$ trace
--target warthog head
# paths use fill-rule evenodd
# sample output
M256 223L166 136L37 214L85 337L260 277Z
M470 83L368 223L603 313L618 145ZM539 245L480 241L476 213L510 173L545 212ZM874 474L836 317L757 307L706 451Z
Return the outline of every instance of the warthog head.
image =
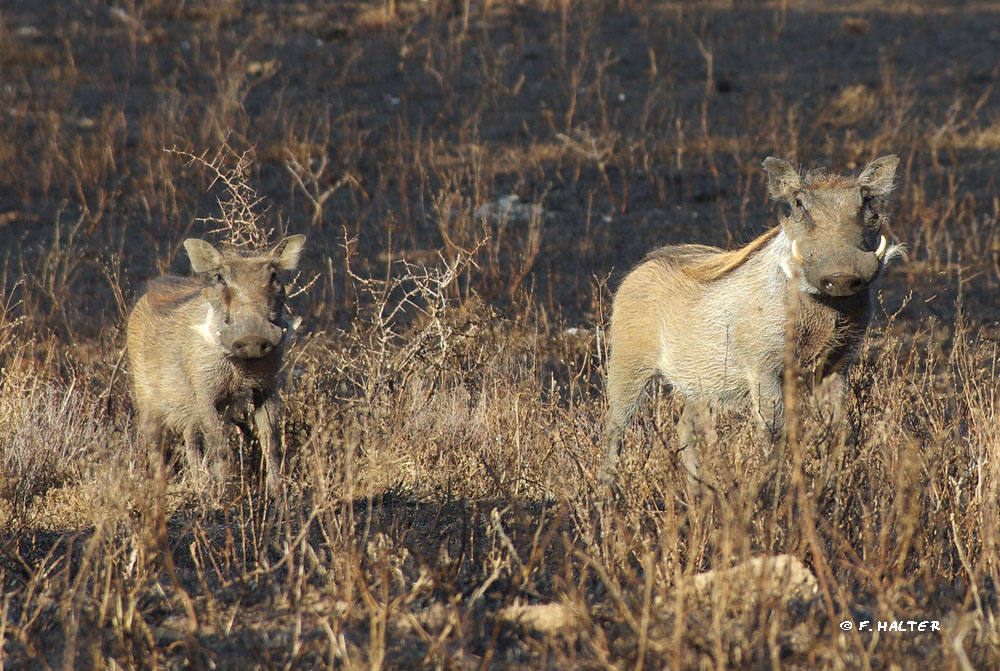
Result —
M279 273L296 269L305 239L304 235L294 235L284 239L268 253L260 256L244 256L231 252L221 252L204 240L189 238L184 243L194 271L204 277L205 283L201 293L209 305L205 321L196 327L205 340L222 348L230 356L237 359L260 359L274 352L283 339L287 328L283 313L286 289Z
M875 160L868 164L857 178L846 178L833 175L811 173L802 178L796 169L786 161L770 157L762 162L769 176L769 192L772 198L784 201L791 207L791 212L783 221L783 230L791 242L792 262L798 266L804 289L811 293L839 297L854 295L867 287L879 274L887 247L886 239L881 232L884 218L874 207L891 193L899 158L893 154Z

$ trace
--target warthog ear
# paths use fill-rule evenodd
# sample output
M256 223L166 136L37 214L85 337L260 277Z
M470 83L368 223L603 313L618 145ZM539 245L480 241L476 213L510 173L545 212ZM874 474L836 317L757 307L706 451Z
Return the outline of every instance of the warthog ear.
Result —
M222 264L222 255L212 245L202 239L191 238L184 241L184 245L195 273L204 273L219 268Z
M801 189L802 185L801 178L797 170L789 162L773 157L768 157L761 163L769 177L769 195L774 199L789 200L795 192Z
M307 238L303 235L294 235L285 238L275 246L271 253L272 258L276 259L275 265L280 270L293 270L297 267L302 249Z
M894 154L876 159L867 165L858 178L858 183L867 189L869 195L876 197L884 197L889 195L893 189L896 170L899 162L898 156Z

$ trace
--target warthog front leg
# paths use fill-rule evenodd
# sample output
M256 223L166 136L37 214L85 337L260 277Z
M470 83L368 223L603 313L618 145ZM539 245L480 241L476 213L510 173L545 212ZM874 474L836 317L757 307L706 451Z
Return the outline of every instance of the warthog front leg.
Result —
M844 404L847 388L845 375L840 372L830 374L821 381L815 391L815 396L824 417L830 421L831 426L836 427L843 425L845 415Z
M183 435L185 446L185 454L187 467L192 473L196 471L204 470L204 465L199 442L199 429L196 423L191 423L184 427Z
M193 472L210 472L215 479L221 481L229 478L229 443L226 427L213 407L203 414L199 421L188 424L184 430L185 449L188 468ZM204 450L199 450L199 433Z
M281 469L281 456L279 451L280 435L281 405L273 392L255 392L253 400L254 408L254 420L265 464L266 474L266 485L269 491L275 492Z
M785 417L781 382L778 377L766 375L751 378L751 394L752 412L757 421L760 442L763 448L769 452L773 446L780 446L785 439Z
M139 428L140 437L147 447L147 453L148 463L153 472L159 474L164 465L165 457L165 446L166 430L161 422L153 418L151 413L147 411L140 411Z

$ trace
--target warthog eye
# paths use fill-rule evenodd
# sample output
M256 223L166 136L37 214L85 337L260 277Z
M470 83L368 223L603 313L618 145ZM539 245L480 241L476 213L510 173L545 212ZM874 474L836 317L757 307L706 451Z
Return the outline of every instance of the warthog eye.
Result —
M796 195L794 199L794 207L802 213L806 226L810 229L814 228L816 224L808 210L807 210L801 197Z
M216 272L212 274L212 279L213 283L221 286L225 286L225 280L220 272Z

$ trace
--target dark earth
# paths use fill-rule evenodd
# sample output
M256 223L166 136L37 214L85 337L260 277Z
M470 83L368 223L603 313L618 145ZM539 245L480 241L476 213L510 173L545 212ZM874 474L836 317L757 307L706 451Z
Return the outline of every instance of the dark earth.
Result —
M649 2L636 0L552 1L166 1L132 2L4 0L0 19L0 289L22 305L36 360L57 347L60 371L100 371L102 385L124 340L124 316L147 281L163 272L188 273L182 240L211 233L223 190L208 169L184 156L248 155L257 212L275 232L308 234L303 276L321 278L296 304L307 333L345 331L367 306L345 269L373 279L402 272L401 259L422 265L471 250L486 238L479 270L467 274L460 290L512 323L527 311L542 323L590 330L607 315L604 302L627 270L658 245L691 242L735 248L775 224L781 207L768 201L761 161L771 155L838 173L856 172L871 158L897 152L901 160L887 235L908 247L906 260L886 270L877 322L896 312L913 339L947 343L958 328L985 342L1000 335L1000 89L1000 2ZM368 539L376 529L409 553L389 560L372 549L356 569L384 568L387 596L393 569L412 583L428 564L441 572L413 610L471 596L483 583L496 534L490 515L501 510L528 567L495 583L468 610L471 648L443 659L417 626L396 635L382 662L386 668L559 668L545 647L514 627L488 621L519 587L540 602L573 586L578 575L560 575L559 560L581 546L584 526L611 534L622 522L596 505L587 521L549 501L471 500L445 492L437 502L391 490L323 511L330 520L351 516L343 535ZM32 645L9 638L0 668L112 668L105 659L130 659L143 668L348 668L326 657L327 629L295 618L310 595L295 583L295 566L228 582L216 598L256 620L228 637L185 631L179 598L141 597L148 628L127 642L80 630L77 658L63 656L69 630L50 603ZM287 512L297 504L248 498L230 510L179 514L165 523L180 581L195 598L223 586L204 580L192 548L202 543L239 564L253 544L274 564L285 555L260 538L304 535L321 546L323 524ZM23 594L39 566L71 583L99 530L8 526L1 537L4 594ZM631 668L635 644L609 604L593 615L610 637L608 657L578 667ZM913 612L933 617L929 604L968 605L970 593L958 582L916 589ZM718 667L778 668L773 656L737 645L713 658ZM916 669L937 638L892 643L886 658ZM806 603L796 617L831 637L838 623L816 603ZM789 638L778 649L802 668L812 668L807 644ZM371 619L347 635L347 644L362 647L384 623ZM510 194L527 206L504 217L479 216ZM600 603L615 603L601 579L575 586ZM844 607L869 620L875 609L869 594L856 594ZM996 614L996 586L984 580L978 597ZM637 591L642 580L642 557L631 557ZM5 596L12 622L24 604ZM986 645L973 661L1000 660ZM665 668L674 658L660 650L655 662ZM56 279L23 287L20 277ZM339 604L314 607L324 617ZM309 199L328 191L319 208Z
M108 253L118 253L130 299L167 255L178 273L187 267L177 254L180 238L205 228L193 219L213 214L204 178L163 150L173 148L198 154L227 136L236 149L254 148L255 181L273 222L292 231L309 231L314 269L329 255L338 269L345 230L374 274L388 256L443 246L433 199L450 186L474 208L511 193L548 211L540 252L532 270L534 300L584 326L594 315L585 301L592 276L617 278L656 245L692 241L728 246L743 243L775 221L758 163L769 154L836 171L858 169L874 150L901 154L900 187L891 207L893 234L925 270L889 273L886 291L897 298L911 288L941 297L909 310L946 313L958 283L931 270L961 256L967 316L981 324L996 323L995 147L960 146L954 136L994 123L1000 22L989 3L794 3L786 13L778 3L624 3L583 3L568 13L565 42L560 37L561 15L529 3L505 5L481 19L474 10L463 33L462 2L401 2L394 22L364 21L369 3L144 3L133 12L100 3L4 3L1 66L4 113L0 209L6 212L2 253L28 268L54 238L53 220L85 222L76 237L87 246L68 318L74 333L118 325L118 314L96 262ZM341 185L324 203L321 222L311 227L305 199L284 167L288 143L304 144L329 161L321 186ZM477 146L481 163L456 177L441 164L472 159ZM866 100L851 108L842 93L854 86ZM343 315L314 315L318 327ZM709 70L699 45L712 53ZM162 170L179 181L167 187ZM939 247L943 233L956 238Z

